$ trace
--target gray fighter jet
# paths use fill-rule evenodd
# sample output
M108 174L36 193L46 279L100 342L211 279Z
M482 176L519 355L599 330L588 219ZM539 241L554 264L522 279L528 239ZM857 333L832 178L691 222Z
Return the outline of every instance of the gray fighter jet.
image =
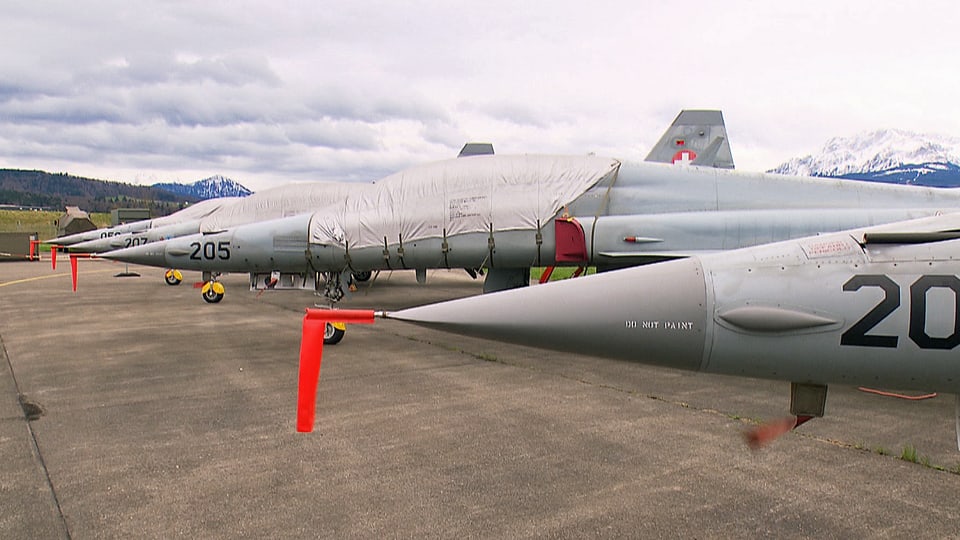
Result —
M162 227L170 226L185 222L191 222L202 219L239 199L235 197L226 197L201 201L169 215L147 220L142 220L107 228L103 228L51 239L43 242L60 246L74 246L81 243L110 238L120 235L143 232Z
M828 384L836 384L956 393L960 390L960 365L955 354L960 335L960 212L923 219L817 236L669 262L404 310L386 316L443 330L520 344L688 370L791 381L791 418L754 431L751 441L759 445L813 417L823 416Z
M69 247L73 253L99 253L202 232L207 233L222 228L309 212L333 202L325 195L327 191L339 190L338 184L331 182L286 184L256 193L246 198L233 197L205 200L167 216L52 239L45 242ZM647 162L684 163L722 168L733 168L733 161L721 110L683 110L678 115L646 158ZM457 157L464 157L495 154L491 143L465 143Z
M197 233L208 233L243 224L306 213L326 206L343 194L341 184L328 182L290 184L256 193L244 199L218 203L206 201L167 217L139 223L119 226L99 231L99 237L90 239L94 234L80 234L51 241L70 247L71 252L86 253L99 253ZM682 163L723 168L734 168L721 110L683 110L678 115L646 158L649 162ZM465 143L457 157L464 157L495 154L491 143Z
M321 208L321 212L339 210L334 206L329 206L334 200L346 198L341 190L334 198L315 196L317 190L307 190L297 198L297 186L291 188L279 188L256 194L223 210L216 212L199 222L187 222L170 227L92 241L72 246L73 251L100 253L198 233L210 234L243 224L260 222ZM732 157L721 112L709 110L683 110L668 128L645 160L651 162L696 164L707 167L733 168ZM252 276L251 281L254 287L284 288L295 282L297 289L306 285L301 271L292 276L273 272L264 276ZM203 293L205 300L217 303L223 296L222 286L214 279L218 270L205 271ZM495 154L492 145L487 143L466 143L457 157L463 157ZM178 271L169 270L166 277L168 284L179 284L181 276ZM366 269L352 273L352 279L367 279L371 273ZM402 174L381 179L381 184L406 177ZM291 199L286 195L294 195L293 199L281 205L275 201ZM283 213L277 212L275 208L283 208ZM224 257L228 251L221 251Z
M287 184L255 193L247 197L233 199L228 203L220 204L212 211L195 219L181 219L174 223L153 227L136 232L122 233L74 244L69 246L71 253L102 253L113 250L145 245L149 243L196 234L207 234L250 223L298 215L320 207L324 207L344 198L349 193L371 188L373 184L334 182L304 182ZM165 273L165 281L171 285L179 285L183 277L179 270L172 268Z

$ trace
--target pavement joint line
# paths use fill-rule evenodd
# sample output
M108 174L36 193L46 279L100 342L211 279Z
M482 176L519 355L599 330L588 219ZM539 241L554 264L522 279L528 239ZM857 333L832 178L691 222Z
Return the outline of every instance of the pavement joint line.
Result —
M51 495L57 514L58 520L58 528L62 534L63 538L70 539L71 535L55 488L50 477L48 469L30 421L24 412L23 419L30 437L31 443L31 449L41 468L45 482ZM22 406L22 395L18 381L1 335L0 338L0 353L5 361L9 370L17 396L17 402Z
M36 281L55 278L70 277L70 274L66 273L55 273L57 274L52 274L21 279L5 282L0 282L0 288L20 284ZM110 269L106 270L101 270L82 272L81 275L97 274L100 273L114 272L116 269Z

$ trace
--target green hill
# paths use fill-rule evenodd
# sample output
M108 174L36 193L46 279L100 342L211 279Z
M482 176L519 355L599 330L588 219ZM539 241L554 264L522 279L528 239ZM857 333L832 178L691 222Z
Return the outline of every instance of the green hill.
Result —
M0 169L0 206L28 207L59 211L67 205L78 206L87 212L107 212L116 208L148 208L155 217L171 213L182 208L184 203L196 202L198 198L179 195L150 187L74 176L64 173L51 173L33 170Z

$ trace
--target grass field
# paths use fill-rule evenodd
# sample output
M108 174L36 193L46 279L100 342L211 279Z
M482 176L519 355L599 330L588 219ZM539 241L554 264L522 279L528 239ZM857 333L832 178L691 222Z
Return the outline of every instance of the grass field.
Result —
M57 233L55 222L63 212L39 211L0 210L0 232L37 232L42 240L55 237ZM110 213L92 213L89 218L99 227L105 227L110 225Z
M550 281L555 281L570 278L576 270L576 267L556 267L551 275ZM532 281L538 281L540 278L545 268L541 267L535 267L531 269L531 277ZM593 274L596 273L596 268L591 266L587 268L583 275Z

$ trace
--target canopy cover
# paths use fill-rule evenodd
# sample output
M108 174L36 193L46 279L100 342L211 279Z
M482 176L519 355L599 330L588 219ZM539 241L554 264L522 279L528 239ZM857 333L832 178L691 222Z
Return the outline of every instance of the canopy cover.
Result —
M201 221L200 232L214 232L244 224L275 219L313 212L344 199L351 193L374 188L373 184L334 182L306 182L287 184L252 194L214 212Z
M369 191L351 193L341 201L313 214L310 233L311 243L356 248L385 245L430 238L448 237L460 234L504 230L535 229L545 224L563 208L605 177L616 174L620 164L616 159L591 156L560 156L528 155L514 156L487 155L441 161L401 171L380 181Z
M217 211L222 208L230 206L235 202L241 200L239 197L224 197L199 201L185 208L166 216L155 218L151 221L151 227L156 227L179 224L180 223L201 219Z

